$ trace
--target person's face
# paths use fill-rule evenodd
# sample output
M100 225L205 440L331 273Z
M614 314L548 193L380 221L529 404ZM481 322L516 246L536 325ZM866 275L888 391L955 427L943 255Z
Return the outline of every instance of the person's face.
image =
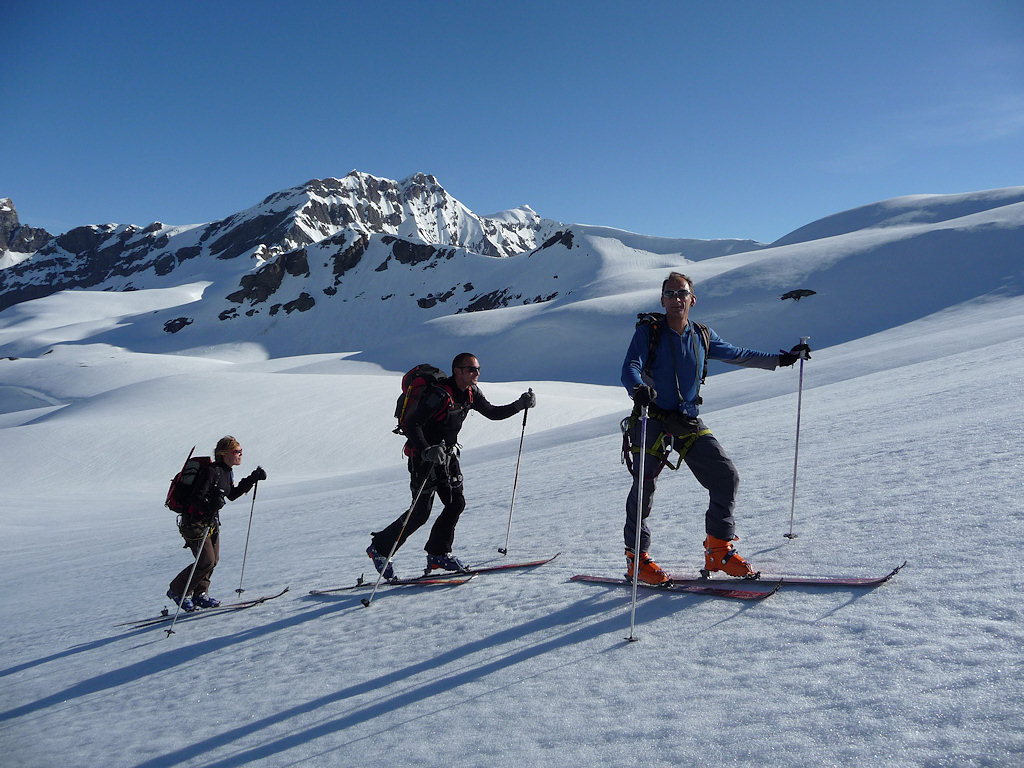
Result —
M478 380L480 373L480 365L478 360L474 356L464 361L458 366L455 367L453 374L456 386L460 391L464 391Z
M696 299L687 283L681 280L671 280L662 291L661 304L667 315L679 317L685 320L688 316L688 310L695 304Z
M228 467L241 465L243 452L240 446L234 449L228 450L224 455L224 461Z

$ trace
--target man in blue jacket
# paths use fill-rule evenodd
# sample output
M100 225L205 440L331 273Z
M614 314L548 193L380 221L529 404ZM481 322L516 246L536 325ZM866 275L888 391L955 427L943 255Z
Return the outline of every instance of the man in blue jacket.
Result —
M629 464L634 481L626 503L625 541L628 575L632 579L634 561L639 560L639 580L654 584L664 583L670 577L648 555L651 536L647 523L659 474L674 448L709 495L709 505L705 515L705 571L722 571L731 576L755 578L759 575L734 549L735 527L733 512L739 477L735 467L705 424L698 418L700 401L699 390L709 358L747 367L773 370L779 366L790 366L802 357L809 359L810 347L801 343L788 352L770 353L738 347L723 340L714 331L689 319L689 312L696 302L691 278L673 271L662 284L661 305L666 313L642 316L646 321L638 324L622 366L621 381L635 402L628 426ZM640 408L648 406L647 442L645 455L639 557L633 551L636 541L638 486L638 463L632 456L640 451Z

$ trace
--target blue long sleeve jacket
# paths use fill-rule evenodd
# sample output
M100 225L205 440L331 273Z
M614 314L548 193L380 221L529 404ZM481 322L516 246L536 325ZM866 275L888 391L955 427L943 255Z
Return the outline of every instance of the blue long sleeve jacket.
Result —
M649 381L643 381L642 374L648 355L650 325L642 324L636 329L622 365L621 382L631 397L635 387L642 383L653 385L657 393L654 405L666 411L675 411L695 418L700 413L698 404L700 381L700 373L703 369L705 356L703 345L689 322L681 334L666 326L661 332ZM708 358L741 366L773 370L779 365L779 355L736 346L725 341L710 328Z

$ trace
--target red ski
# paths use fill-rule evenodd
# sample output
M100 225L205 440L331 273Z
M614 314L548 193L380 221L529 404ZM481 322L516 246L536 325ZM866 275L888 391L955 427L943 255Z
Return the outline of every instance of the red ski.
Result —
M758 579L744 579L738 578L720 579L672 574L670 577L673 584L688 585L713 586L756 583L758 581L780 582L784 585L793 586L873 587L889 581L908 563L906 561L886 574L878 577L815 576L763 575Z
M650 590L670 592L681 592L745 600L759 600L767 598L776 592L782 584L757 581L750 581L741 583L763 585L766 589L739 589L720 585L726 582L720 582L716 583L705 580L703 585L683 583L672 581L659 585L655 585L639 582L638 587ZM633 582L628 579L587 575L573 575L571 581L631 587Z

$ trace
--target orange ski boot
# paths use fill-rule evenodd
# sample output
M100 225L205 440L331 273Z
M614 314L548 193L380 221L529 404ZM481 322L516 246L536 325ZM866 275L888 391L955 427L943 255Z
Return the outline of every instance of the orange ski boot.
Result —
M649 584L658 585L667 583L670 579L669 575L656 563L652 560L647 552L640 552L639 581ZM627 561L627 569L626 578L631 581L633 577L634 554L631 549L626 549L625 553Z
M739 538L734 536L732 540L724 540L708 535L704 542L705 552L705 567L701 572L706 579L712 571L722 571L728 575L750 579L759 578L761 572L755 572L748 562L735 551L733 542Z

